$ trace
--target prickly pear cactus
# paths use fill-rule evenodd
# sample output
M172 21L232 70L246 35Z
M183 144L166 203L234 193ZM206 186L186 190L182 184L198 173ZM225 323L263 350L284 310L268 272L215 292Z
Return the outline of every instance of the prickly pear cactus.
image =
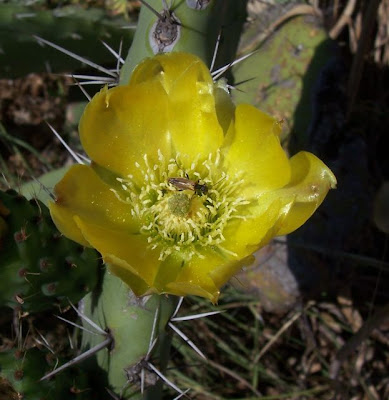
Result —
M102 282L101 295L98 297L91 293L83 299L80 310L103 329L107 331L112 339L111 345L98 352L95 359L96 365L91 368L107 371L109 388L115 393L121 393L123 399L127 399L130 394L139 392L141 388L141 374L145 377L144 388L153 391L148 387L155 385L159 378L150 368L148 359L152 354L154 362L158 359L157 364L159 368L164 369L164 363L167 359L163 347L168 343L161 335L164 331L177 302L173 296L168 297L155 295L138 298L133 294L131 290L116 277L106 272ZM88 350L102 341L100 337L84 331L82 346L83 350ZM151 343L157 339L156 346L151 355ZM159 398L155 393L153 399ZM96 381L94 387L100 384ZM82 322L89 328L88 323Z
M0 237L0 306L6 306L20 309L27 312L36 312L59 306L69 305L69 301L76 302L95 287L98 279L99 257L93 249L86 249L61 235L53 224L46 206L38 200L34 199L29 201L15 191L10 190L6 192L0 192L0 216L1 220Z
M97 285L99 255L79 246L59 235L48 216L45 206L35 199L29 202L15 192L0 193L0 305L19 307L26 311L38 311L57 305L68 304L67 297L75 303L83 297L77 312L82 320L82 328L81 354L76 361L86 360L85 365L91 379L91 387L99 389L100 399L109 399L106 391L115 399L147 399L157 400L162 398L162 380L171 385L181 396L186 394L162 377L168 360L169 345L168 334L170 328L180 335L172 324L177 299L173 296L155 295L138 298L121 279L106 272ZM245 18L246 1L226 0L191 0L171 2L164 0L143 0L137 31L131 48L120 74L120 85L127 85L135 66L145 59L159 53L180 51L196 54L212 69L231 63L240 35L240 31ZM16 388L15 373L23 369L19 375L30 377L25 382L34 382L48 371L41 369L46 365L41 358L39 362L40 373L35 376L34 361L28 361L26 353L21 364L5 360L3 365L13 365L7 369L7 380L12 373ZM218 58L214 64L213 54L222 26L226 27L218 51ZM72 399L66 386L58 397L47 398ZM67 373L61 368L53 372L58 374L58 380L64 380ZM123 277L127 274L136 280L137 276L129 270L121 273ZM58 214L57 223L68 218ZM75 197L73 190L65 190L67 195ZM139 121L147 118L149 114L139 115ZM93 160L92 165L96 170L101 167ZM141 294L155 293L154 289L146 292L142 289ZM25 397L29 399L47 399L43 397ZM171 269L183 267L177 263ZM183 294L190 294L194 292L183 290ZM137 265L143 267L141 257ZM99 141L98 136L93 136L93 141ZM52 393L56 393L57 387L53 386ZM167 293L158 288L157 293ZM95 188L89 188L90 192L96 192ZM121 245L127 246L126 238ZM167 292L181 295L181 292ZM191 279L186 285L192 286ZM143 175L149 179L148 172ZM123 218L120 209L118 215ZM107 239L103 234L101 240Z
M13 390L17 393L18 399L35 400L90 400L90 392L86 375L82 371L77 368L68 369L62 374L60 379L55 379L44 381L38 381L43 375L53 369L57 361L54 355L48 352L44 352L36 348L33 348L26 351L15 350L15 349L0 353L0 377L11 386Z

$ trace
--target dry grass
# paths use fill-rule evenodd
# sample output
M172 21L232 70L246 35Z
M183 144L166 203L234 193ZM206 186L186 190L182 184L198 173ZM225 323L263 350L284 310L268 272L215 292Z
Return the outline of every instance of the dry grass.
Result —
M332 369L338 353L346 347L353 336L364 324L364 319L349 299L340 297L335 302L315 301L302 304L283 316L277 316L263 312L258 299L243 294L231 287L225 290L218 308L228 311L219 315L184 323L180 326L208 357L208 361L204 361L177 337L173 338L173 363L168 376L181 388L190 388L191 397L197 399L352 399L387 399L389 394L389 379L387 374L389 355L389 322L384 323L382 319L370 335L352 346L351 353L344 358L337 378L332 380ZM208 310L209 306L204 300L192 299L184 309L187 314Z

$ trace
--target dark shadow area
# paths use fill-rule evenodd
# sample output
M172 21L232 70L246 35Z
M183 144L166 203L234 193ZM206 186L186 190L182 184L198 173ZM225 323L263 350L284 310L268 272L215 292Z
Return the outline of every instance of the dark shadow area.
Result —
M384 88L388 83L389 71L373 64L366 65L358 96L348 118L346 114L348 105L346 90L349 73L347 59L338 49L334 49L333 56L322 69L314 85L312 85L313 73L316 69L315 60L321 58L319 48L304 78L304 89L300 104L306 104L307 100L312 105L310 115L299 105L295 112L296 123L293 130L294 134L290 147L291 155L301 150L311 151L328 165L337 177L338 185L336 190L332 190L322 205L306 224L288 237L288 258L289 266L297 281L302 295L307 298L316 298L326 296L330 299L341 294L351 298L364 311L372 301L375 305L386 304L389 299L389 295L385 289L389 282L389 267L386 246L387 237L375 225L372 218L372 213L374 198L382 182L387 179L389 170L387 157L389 120L387 112L388 94Z

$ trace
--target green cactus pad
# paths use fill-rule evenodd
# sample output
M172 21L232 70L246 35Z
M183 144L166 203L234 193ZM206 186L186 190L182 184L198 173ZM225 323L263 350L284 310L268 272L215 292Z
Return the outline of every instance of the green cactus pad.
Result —
M110 389L117 394L121 393L123 399L140 397L140 378L142 369L144 370L146 387L154 385L158 379L155 373L148 369L146 357L149 348L154 319L157 312L158 317L153 338L158 338L156 347L152 354L152 361L163 370L167 355L162 353L167 351L168 347L166 339L165 329L176 304L176 296L162 296L154 295L137 298L125 284L117 277L109 273L105 273L100 290L96 290L86 296L80 304L83 313L111 335L113 341L110 348L105 348L98 352L89 367L95 370L94 375L100 370L106 371ZM102 337L83 332L82 348L84 352L102 342ZM158 389L151 387L146 391L152 400L160 398L152 391ZM98 385L102 382L95 382L94 385Z
M215 67L223 65L232 59L236 49L243 24L246 18L246 1L226 0L198 1L176 1L170 9L166 9L160 0L147 0L148 5L161 15L159 19L148 7L142 6L137 29L129 52L126 61L121 70L120 84L126 84L135 66L146 57L152 57L158 52L182 51L194 54L203 60L207 65L211 64L219 33L223 35L223 39L220 44Z
M3 212L2 219L5 225L0 242L0 306L7 306L20 309L27 312L36 312L59 306L69 305L69 301L76 302L94 288L98 280L99 266L99 256L93 249L86 249L61 235L53 224L46 206L38 200L34 199L29 201L14 191L10 190L6 192L0 192L0 203L3 209L8 210Z
M10 387L17 393L18 397L27 400L88 400L91 398L86 375L82 371L77 368L71 368L64 371L56 378L51 380L39 381L44 375L54 369L57 361L53 354L34 348L27 351L13 350L0 353L0 378L8 382Z
M258 50L252 56L233 67L233 74L239 90L233 91L234 99L237 103L244 102L254 105L285 123L284 134L289 135L292 128L299 136L304 136L310 121L312 110L312 104L311 93L322 69L329 61L335 50L334 44L329 38L317 19L309 17L298 17L288 20L275 32L266 39L259 42L257 47L252 46L251 50ZM242 36L242 48L260 29L265 30L262 26L254 25Z

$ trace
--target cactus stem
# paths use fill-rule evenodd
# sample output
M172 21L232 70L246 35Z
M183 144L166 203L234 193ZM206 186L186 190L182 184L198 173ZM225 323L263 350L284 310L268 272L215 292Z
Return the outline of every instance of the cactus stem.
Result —
M158 304L155 314L153 323L152 330L150 337L149 347L147 351L146 355L142 361L141 362L142 367L140 375L141 381L141 386L140 384L142 394L144 393L145 383L145 366L148 361L155 346L158 341L158 337L155 337L156 329L156 327L158 320L160 308L160 304Z
M130 385L136 381L140 381L140 391L143 395L145 388L145 384L146 380L150 383L150 381L153 381L152 386L156 385L156 380L154 376L150 374L149 367L148 369L148 364L151 352L155 346L159 338L155 338L153 342L151 343L148 351L145 357L144 357L139 361L135 364L123 370L126 372L127 378L127 382L123 386L120 391L120 400L123 394ZM148 375L147 379L146 379L146 371Z
M141 3L146 7L153 13L158 17L156 18L162 18L162 15L157 12L153 7L144 0L140 0Z
M169 321L168 326L180 336L192 349L204 359L206 360L207 359L206 357L196 345L180 330L170 322Z

